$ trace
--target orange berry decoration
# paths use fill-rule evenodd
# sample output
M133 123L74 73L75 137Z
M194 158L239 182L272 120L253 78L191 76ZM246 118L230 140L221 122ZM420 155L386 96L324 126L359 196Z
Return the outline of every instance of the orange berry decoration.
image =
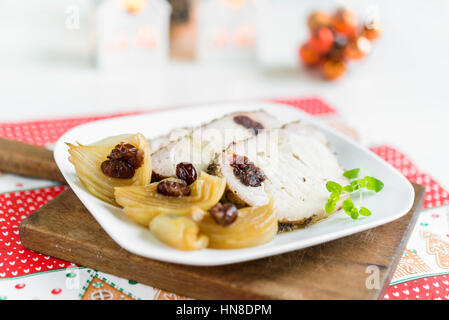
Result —
M326 79L333 80L338 78L342 76L346 71L346 67L344 62L342 61L326 60L322 65L322 70L323 74Z
M337 9L332 19L332 26L336 31L344 34L350 37L354 36L357 31L358 25L358 18L356 13L352 10L343 6L342 8Z
M328 14L322 11L316 11L311 13L307 21L308 26L311 32L313 32L318 29L322 27L328 27L330 26L332 21L332 17Z
M311 66L316 65L320 60L320 56L317 52L312 49L308 43L306 43L301 46L299 50L299 55L301 59L306 65Z
M372 41L376 39L381 35L383 30L383 26L381 24L378 20L373 20L364 24L362 33L368 40Z
M309 42L310 47L316 52L319 53L324 53L328 52L331 48L333 44L334 40L334 36L333 33L330 28L324 27L320 27L320 28L313 32Z
M311 67L320 69L324 78L329 80L333 80L342 76L347 71L347 64L349 60L358 60L367 56L371 50L371 41L376 39L381 35L383 28L378 19L373 17L360 24L356 13L352 10L346 7L340 7L331 15L321 11L313 11L308 18L307 23L310 33L310 37L308 41L300 46L298 50L298 55L305 65Z
M371 44L369 40L365 37L361 36L362 37L355 38L349 41L349 42L345 48L344 54L345 53L345 58L356 60L363 58L370 52L371 48Z

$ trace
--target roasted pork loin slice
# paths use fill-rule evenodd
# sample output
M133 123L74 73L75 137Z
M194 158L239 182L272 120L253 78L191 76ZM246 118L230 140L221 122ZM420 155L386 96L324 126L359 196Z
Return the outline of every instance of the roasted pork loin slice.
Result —
M193 164L197 172L205 171L216 153L220 153L234 141L239 141L256 135L268 129L280 127L281 123L273 116L261 110L252 112L241 112L230 114L201 126L192 129L190 133L177 139L160 148L152 154L153 173L160 177L170 177L176 175L176 165L182 162L187 162Z
M268 130L258 135L242 141L231 144L226 150L216 157L214 164L210 166L211 171L226 178L227 182L227 189L226 197L231 201L252 206L258 206L265 205L268 201L267 191L272 196L278 209L279 222L291 224L302 224L321 219L327 215L324 208L329 195L325 186L328 179L345 185L347 181L343 175L343 171L325 136L313 127L296 123L284 125L281 129Z
M183 137L191 133L193 129L189 128L185 127L187 128L178 128L171 131L168 134L156 137L148 140L151 152L154 153L159 149L169 144L170 143L175 141L182 137Z

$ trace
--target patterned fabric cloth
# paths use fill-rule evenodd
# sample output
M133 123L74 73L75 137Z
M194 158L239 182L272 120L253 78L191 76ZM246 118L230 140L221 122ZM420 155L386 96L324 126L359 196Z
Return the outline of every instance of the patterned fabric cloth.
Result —
M172 293L107 274L34 252L25 248L21 244L19 234L19 225L21 221L67 188L55 182L0 173L0 299L76 299L99 300L124 299L156 299L169 300L185 298ZM407 245L384 299L449 299L449 194L431 177L418 169L407 156L390 146L372 146L371 150L396 168L410 181L423 185L426 189L423 211ZM62 134L71 128L84 123L101 119L121 116L126 114L113 114L100 116L27 122L0 123L0 136L50 148ZM299 99L274 99L270 101L292 106L322 119L332 126L357 140L362 141L357 130L348 126L338 115L337 111L318 98L301 98Z

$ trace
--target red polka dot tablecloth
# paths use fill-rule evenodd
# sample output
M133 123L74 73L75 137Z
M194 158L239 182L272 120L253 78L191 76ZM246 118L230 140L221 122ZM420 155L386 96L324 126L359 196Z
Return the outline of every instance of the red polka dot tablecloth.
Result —
M87 300L130 299L158 299L169 300L186 298L129 280L107 274L34 252L23 247L20 241L19 226L21 221L63 191L67 187L51 181L22 177L10 174L0 173L0 300L13 299L83 299ZM390 285L383 299L449 299L449 194L431 177L417 168L407 156L391 146L384 145L371 147L372 151L399 170L410 181L423 185L426 189L423 211L407 245ZM0 136L42 146L51 146L64 132L78 125L92 121L135 113L118 114L24 122L0 123ZM270 101L291 106L323 119L327 123L355 139L359 139L357 130L346 125L334 108L317 98L306 98L274 99Z

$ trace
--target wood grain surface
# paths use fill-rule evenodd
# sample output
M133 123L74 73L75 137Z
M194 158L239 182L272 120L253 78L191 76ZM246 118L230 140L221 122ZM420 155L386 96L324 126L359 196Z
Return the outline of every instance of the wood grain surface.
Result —
M66 183L54 160L52 151L41 147L17 141L1 138L0 139L0 171L23 175L31 177L47 179Z
M128 252L116 244L103 230L70 189L66 191L34 213L22 222L20 228L20 237L23 245L30 249L84 266L160 288L184 296L201 299L378 299L383 296L416 221L424 192L422 186L414 185L415 193L415 202L411 211L403 217L385 225L340 239L305 249L253 261L217 267L195 267L162 262L141 257ZM368 289L366 283L368 266L377 266L379 273L379 287Z

